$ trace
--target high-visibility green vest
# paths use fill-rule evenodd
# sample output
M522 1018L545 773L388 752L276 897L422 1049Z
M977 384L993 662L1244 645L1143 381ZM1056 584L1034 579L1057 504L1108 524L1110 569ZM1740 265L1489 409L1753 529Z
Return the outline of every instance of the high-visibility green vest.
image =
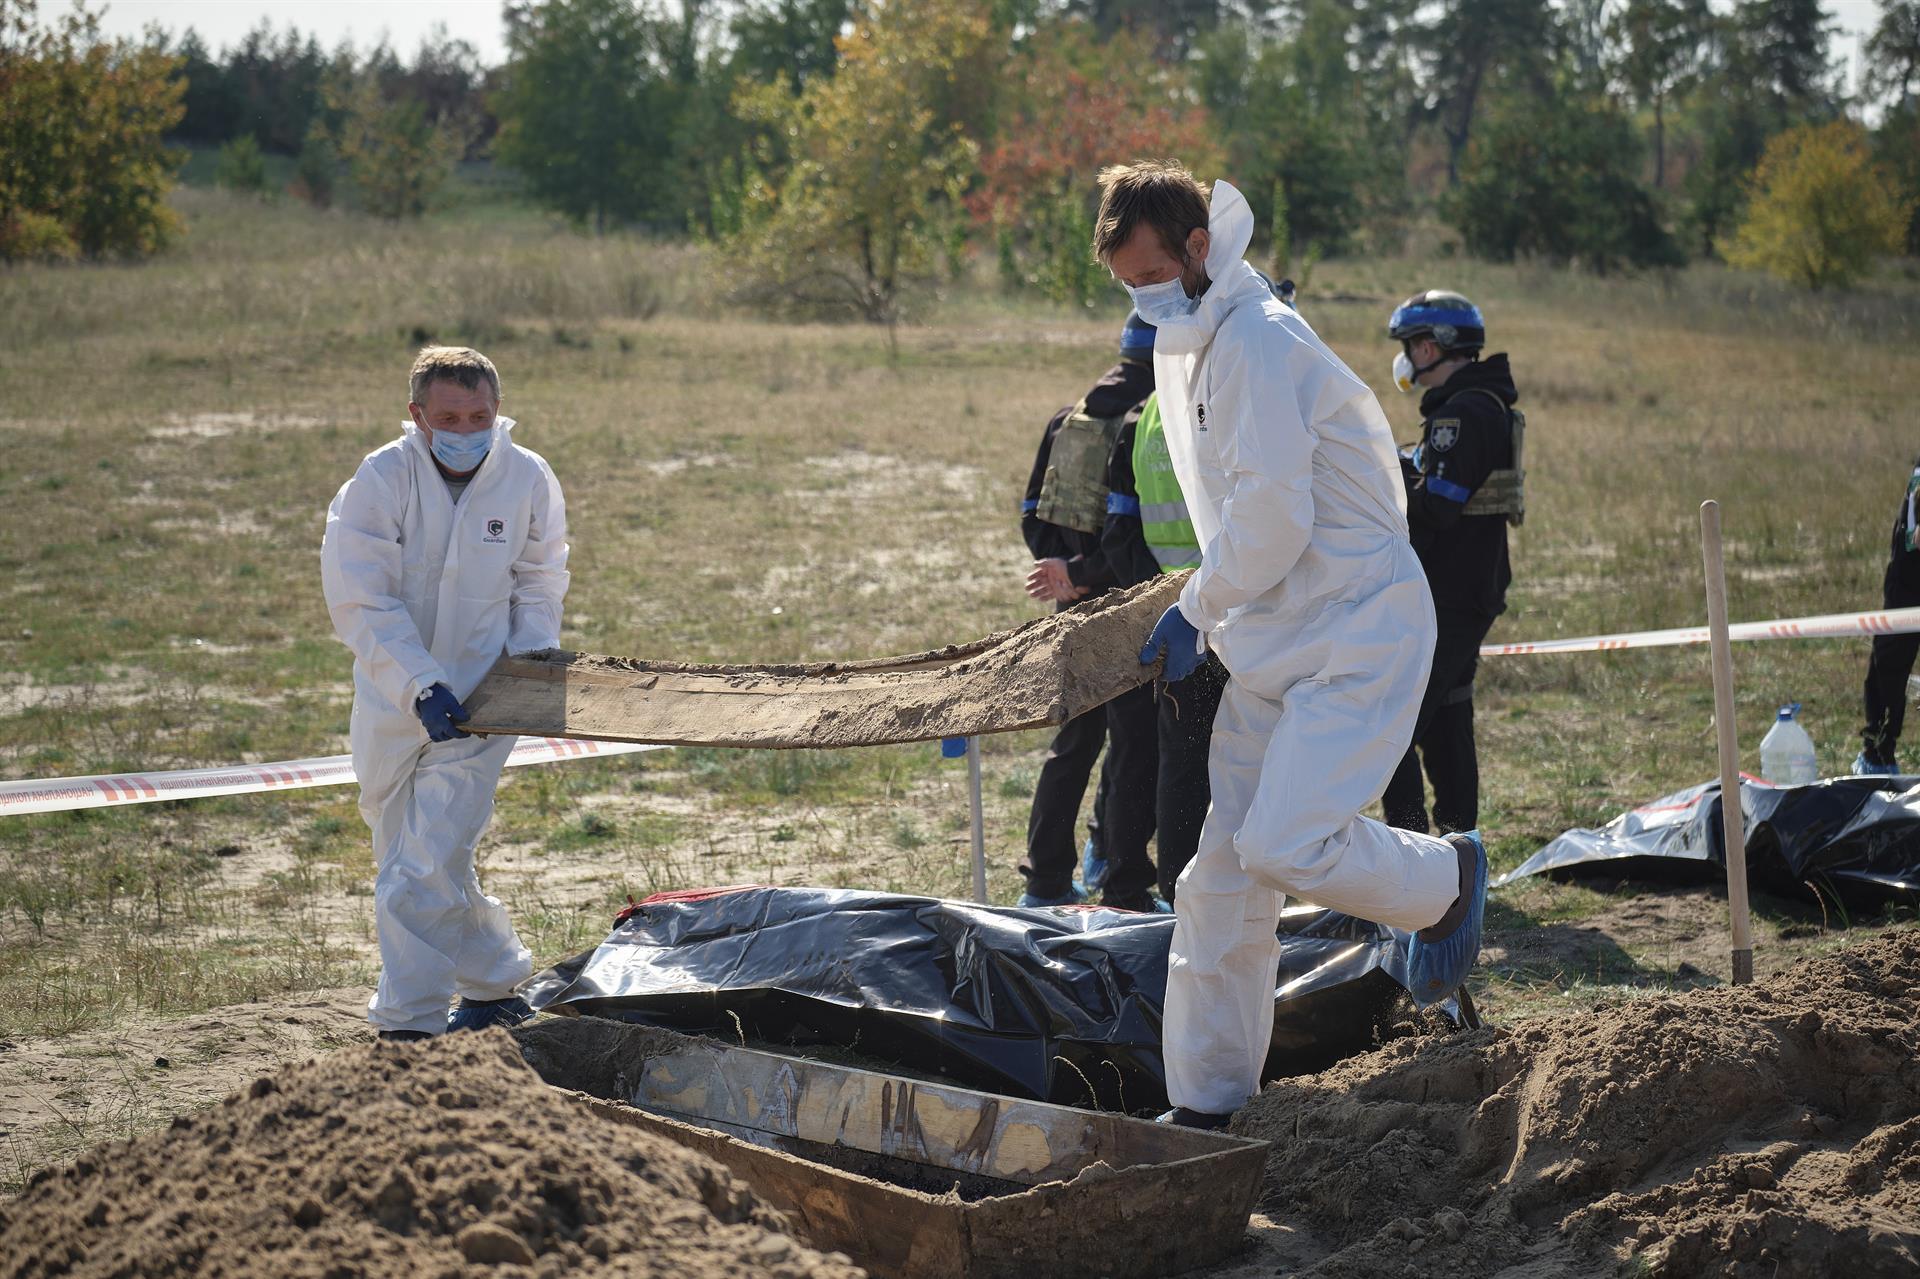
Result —
M1136 427L1132 458L1143 535L1163 573L1199 566L1202 556L1184 497L1176 479L1166 443L1156 394L1146 401Z

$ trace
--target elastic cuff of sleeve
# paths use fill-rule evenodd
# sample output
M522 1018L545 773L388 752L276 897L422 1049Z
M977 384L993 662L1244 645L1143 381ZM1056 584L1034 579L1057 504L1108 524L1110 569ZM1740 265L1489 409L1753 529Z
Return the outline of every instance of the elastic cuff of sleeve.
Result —
M1178 605L1184 617L1204 636L1218 626L1219 620L1209 616L1199 603L1196 587L1200 579L1195 575L1182 590Z

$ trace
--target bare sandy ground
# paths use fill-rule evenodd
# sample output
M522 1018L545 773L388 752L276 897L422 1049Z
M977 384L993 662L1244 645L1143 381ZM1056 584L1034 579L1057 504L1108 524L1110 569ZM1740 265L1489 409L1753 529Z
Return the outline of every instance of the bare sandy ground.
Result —
M1747 987L1699 989L1472 1032L1402 1038L1322 1073L1273 1084L1235 1119L1234 1131L1272 1141L1264 1191L1243 1254L1207 1277L1407 1275L1547 1279L1614 1273L1673 1276L1844 1273L1856 1279L1913 1274L1920 1261L1920 928L1896 928ZM646 1251L606 1273L853 1275L844 1261L766 1239L784 1229L722 1172L677 1149L626 1149L623 1136L547 1110L537 1083L503 1036L461 1036L416 1050L356 1044L277 1072L258 1067L357 1038L358 992L338 992L294 1008L226 1010L121 1038L75 1037L66 1053L13 1049L7 1067L12 1101L55 1098L81 1063L173 1051L198 1060L192 1083L164 1093L191 1112L164 1131L87 1152L0 1207L0 1275L113 1274L143 1238L140 1274L249 1276L252 1250L271 1249L279 1273L375 1273L377 1265L434 1261L443 1274L469 1274L507 1260L555 1275ZM246 1087L207 1107L226 1080Z

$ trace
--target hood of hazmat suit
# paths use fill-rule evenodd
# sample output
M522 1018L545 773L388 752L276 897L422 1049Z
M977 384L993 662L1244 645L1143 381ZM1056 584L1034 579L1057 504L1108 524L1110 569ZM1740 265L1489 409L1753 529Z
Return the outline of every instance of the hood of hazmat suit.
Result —
M1458 892L1458 857L1444 841L1392 830L1359 814L1380 796L1409 744L1432 657L1435 615L1423 573L1409 543L1404 491L1391 431L1372 393L1244 261L1255 220L1242 194L1217 180L1211 199L1208 287L1192 313L1159 326L1153 359L1166 444L1203 555L1179 606L1231 672L1209 746L1212 801L1196 854L1179 881L1163 1039L1170 1099L1210 1114L1233 1111L1258 1089L1272 1021L1277 922L1286 894L1393 927L1418 929L1439 920Z
M1390 429L1370 389L1331 352L1296 311L1279 301L1244 257L1255 223L1244 197L1228 183L1214 183L1207 269L1212 282L1193 314L1161 327L1156 340L1155 371L1168 447L1203 548L1203 564L1181 596L1183 613L1226 657L1232 631L1294 626L1351 586L1355 573L1384 567L1407 537L1405 496Z
M424 432L408 421L398 439L368 455L329 506L321 553L323 591L337 634L353 654L355 694L350 735L362 815L372 830L376 868L375 908L383 968L369 1017L380 1029L443 1031L450 997L502 998L530 973L530 955L514 934L502 905L481 891L474 869L474 848L492 813L494 786L516 739L467 737L431 744L412 707L420 693L442 682L464 701L501 655L558 647L569 551L562 491L544 459L512 442L512 419L497 420L490 450L457 499L432 458Z

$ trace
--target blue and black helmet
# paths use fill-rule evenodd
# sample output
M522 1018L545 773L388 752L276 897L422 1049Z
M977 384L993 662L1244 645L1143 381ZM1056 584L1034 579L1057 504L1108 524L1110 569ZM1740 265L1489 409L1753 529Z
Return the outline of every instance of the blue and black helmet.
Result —
M1152 361L1156 330L1155 326L1147 322L1136 312L1130 312L1123 326L1120 342L1120 358L1146 363Z
M1405 343L1422 336L1429 336L1444 351L1477 351L1486 344L1484 320L1478 307L1461 294L1444 290L1426 290L1412 296L1395 309L1389 320L1388 333L1392 339Z

